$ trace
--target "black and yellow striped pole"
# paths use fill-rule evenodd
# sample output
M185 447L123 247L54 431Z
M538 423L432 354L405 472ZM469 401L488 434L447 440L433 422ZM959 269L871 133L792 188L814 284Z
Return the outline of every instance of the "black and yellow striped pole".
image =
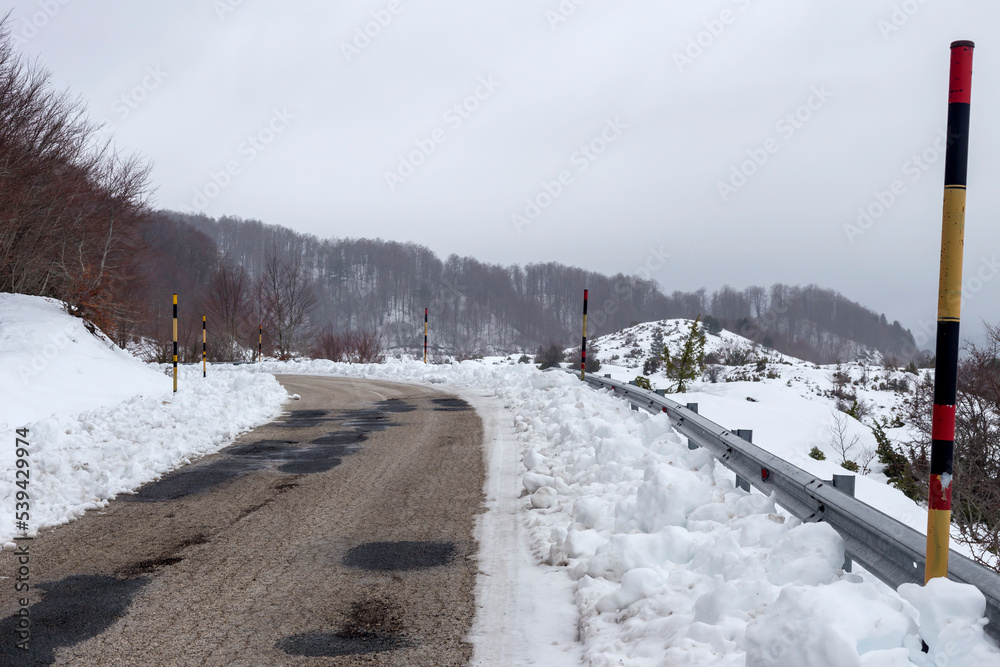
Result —
M173 294L173 353L172 357L173 365L173 392L176 394L178 386L178 310L178 299L177 294Z
M947 577L948 570L956 405L957 376L963 259L972 68L974 43L970 41L956 41L951 44L945 180L939 290L931 458L929 476L928 525L925 582L937 577Z
M207 317L203 314L203 378L207 376Z
M581 380L585 380L586 357L587 337L587 320L588 298L588 290L584 289L583 314L583 330L581 354L581 372L580 374Z
M425 308L424 331L424 363L427 364L428 333L428 308Z

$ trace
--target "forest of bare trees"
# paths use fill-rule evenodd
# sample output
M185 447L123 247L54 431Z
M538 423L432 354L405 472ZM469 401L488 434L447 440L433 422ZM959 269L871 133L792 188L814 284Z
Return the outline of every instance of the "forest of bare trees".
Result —
M513 266L492 265L454 255L443 261L427 248L415 244L363 239L321 239L277 226L231 218L218 219L160 210L144 228L143 237L152 248L166 248L171 257L159 259L147 277L151 288L149 296L165 314L172 290L180 289L189 308L208 311L221 323L228 345L238 338L232 312L252 312L242 327L246 341L256 336L256 322L275 318L265 329L265 344L280 354L308 350L306 333L378 332L387 346L417 353L422 345L423 308L430 310L432 351L460 355L533 351L540 345L569 345L578 337L582 288L591 290L590 335L599 336L640 321L710 314L727 328L796 356L819 362L851 359L868 347L905 360L917 354L912 337L898 322L892 322L833 291L813 286L754 286L740 291L725 287L711 294L705 292L663 294L654 282L626 275L607 276L554 263ZM286 318L275 304L276 261L298 269L290 272L312 288L305 318L295 324L292 344L285 342ZM227 296L235 280L246 297ZM174 255L186 235L191 250ZM261 291L261 278L271 276L271 290ZM195 345L198 331L191 329L191 339ZM165 332L161 315L157 331ZM239 298L250 301L241 307Z
M149 167L141 158L120 154L109 140L102 140L98 127L88 120L86 108L82 101L54 88L49 73L35 61L28 60L16 50L10 35L9 20L0 19L0 267L0 291L49 296L66 302L71 312L99 326L120 343L138 331L136 264L140 246L138 227L148 211Z

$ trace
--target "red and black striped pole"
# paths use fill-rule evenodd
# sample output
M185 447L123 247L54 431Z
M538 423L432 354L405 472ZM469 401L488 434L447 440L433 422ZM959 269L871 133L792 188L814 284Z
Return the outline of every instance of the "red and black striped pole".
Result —
M207 316L203 315L203 378L207 376Z
M176 393L178 386L178 299L177 294L173 294L173 353L172 357L173 365L173 392Z
M425 314L424 325L425 323L424 332L424 363L427 364L428 335L428 313L429 309L425 307Z
M588 298L588 290L584 289L583 316L583 330L581 354L581 380L585 380L586 359L587 337L587 320Z
M956 41L951 44L946 160L939 290L932 438L929 484L928 536L925 569L925 582L933 578L947 576L948 568L956 407L957 376L962 282L972 68L974 43L970 41Z

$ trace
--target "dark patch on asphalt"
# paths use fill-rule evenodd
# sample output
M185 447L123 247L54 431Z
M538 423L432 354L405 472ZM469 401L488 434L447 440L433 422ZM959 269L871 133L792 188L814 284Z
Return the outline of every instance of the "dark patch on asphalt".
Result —
M341 464L343 459L337 457L308 460L310 459L289 462L278 467L278 471L289 474L313 474L327 471Z
M262 467L242 460L224 459L205 464L192 466L167 476L158 481L143 486L131 499L140 502L156 502L174 500L193 494L203 493Z
M181 562L184 557L174 556L168 556L159 558L145 560L133 564L121 570L120 573L126 577L134 577L145 574L149 574L165 567Z
M103 633L119 618L126 613L135 595L149 582L148 578L121 579L103 575L76 575L57 581L35 585L46 593L43 600L30 606L30 650L24 651L15 646L18 617L13 615L0 621L0 664L7 666L49 665L55 663L55 650L75 645Z
M364 433L356 431L342 431L338 432L332 432L325 436L320 437L311 441L312 444L323 445L356 445L366 440L368 436Z
M223 449L222 453L233 456L256 456L269 457L287 452L290 445L296 445L297 441L279 440L262 440L258 442L241 445L233 446Z
M183 541L178 544L177 549L178 550L189 547L207 543L209 540L208 536L204 534L197 534Z
M281 420L273 423L274 426L288 428L309 428L318 426L325 421L330 420L330 412L323 410L293 410Z
M384 430L390 426L394 425L385 412L377 410L355 410L344 413L345 420L341 423L362 433L366 433Z
M275 646L286 654L307 657L330 657L369 654L391 651L411 646L405 638L375 633L352 637L344 637L335 633L314 632L289 636L278 641Z
M437 407L434 408L435 411L467 411L472 409L472 406L464 400L456 398L441 398L439 399L432 399L432 401Z
M454 544L449 542L403 542L373 542L360 545L349 550L343 560L345 565L367 570L382 571L410 570L443 566L453 562L456 549Z
M414 411L417 407L400 399L389 399L375 404L378 410L393 413L405 413Z
M131 499L142 502L155 502L175 500L190 495L205 492L245 474L279 463L278 471L288 474L313 474L327 471L341 464L344 456L360 451L359 444L368 438L367 434L393 426L387 412L407 412L416 409L412 405L398 399L390 399L377 404L378 408L349 411L339 417L350 431L334 431L303 445L294 440L266 440L229 447L221 451L227 458L200 465L190 466L143 487ZM275 422L275 426L302 428L314 427L335 420L327 410L295 410L286 415L283 421Z
M385 652L413 646L408 640L398 634L402 628L402 614L399 605L382 598L368 598L353 602L340 630L334 633L313 632L286 637L276 643L276 647L288 654L312 657L330 657Z

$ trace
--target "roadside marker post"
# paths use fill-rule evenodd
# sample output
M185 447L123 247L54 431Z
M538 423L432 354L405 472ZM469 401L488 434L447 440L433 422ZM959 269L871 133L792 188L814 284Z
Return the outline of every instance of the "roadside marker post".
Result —
M173 367L173 392L176 393L178 389L178 298L177 294L173 294L173 353L172 357Z
M585 289L584 291L583 310L583 325L582 340L581 357L580 378L583 382L585 380L587 337L587 322L588 300L589 290Z
M925 568L925 583L935 577L947 577L951 518L958 359L962 281L972 69L974 42L962 40L951 43L951 61L949 79L949 94L940 269L931 455L929 481L927 546Z

